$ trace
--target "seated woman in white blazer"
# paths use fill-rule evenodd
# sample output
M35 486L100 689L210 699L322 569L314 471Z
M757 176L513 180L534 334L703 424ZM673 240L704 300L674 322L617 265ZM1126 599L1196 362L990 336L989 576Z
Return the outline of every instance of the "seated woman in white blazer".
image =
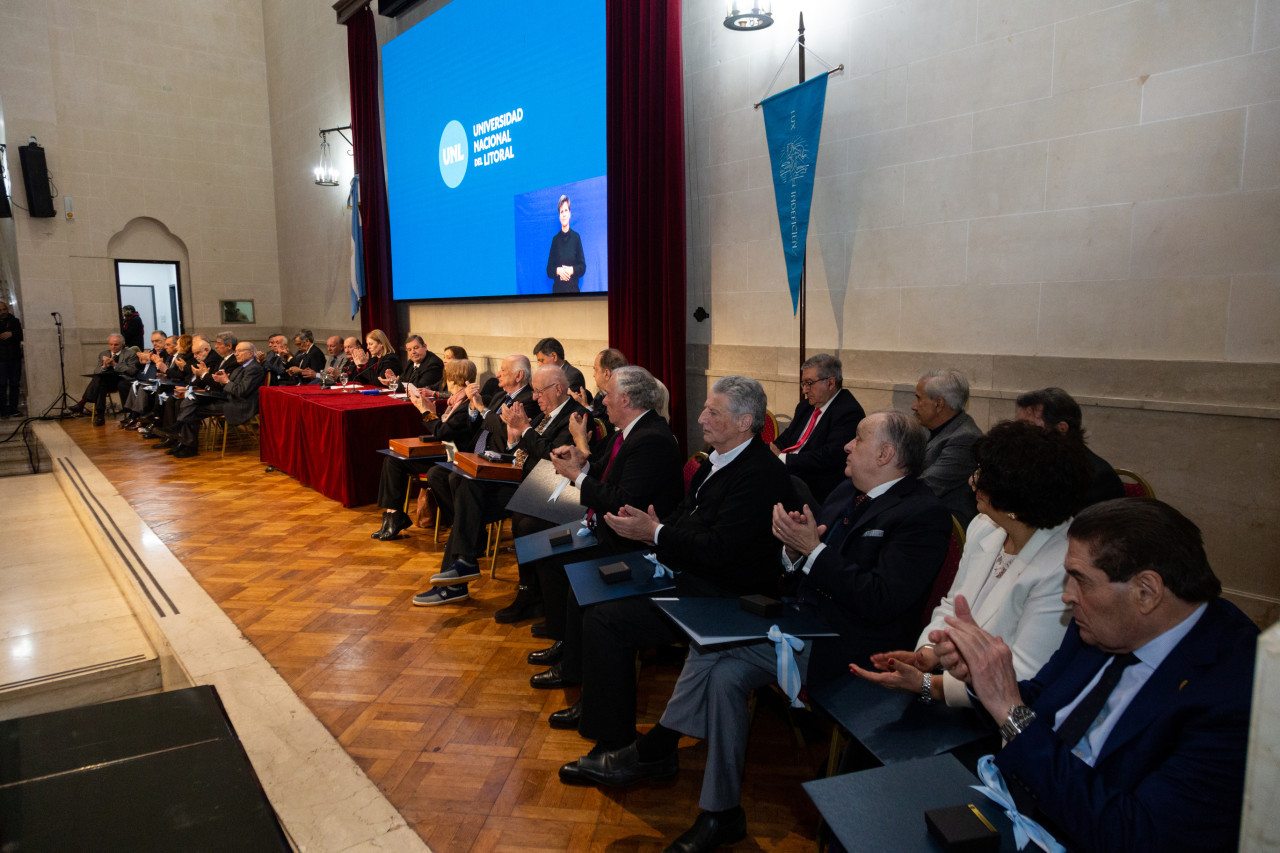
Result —
M973 448L977 468L970 482L975 492L979 512L967 529L966 542L953 585L932 614L932 618L921 634L915 651L888 651L871 657L877 672L850 665L853 673L891 688L917 692L927 701L944 701L956 707L971 704L964 684L947 675L936 673L938 662L928 638L931 631L947 628L944 619L954 614L961 595L976 621L985 631L1002 638L1012 651L1014 667L1019 679L1032 677L1058 647L1070 618L1070 609L1062 600L1067 532L1073 513L1080 508L1089 482L1089 462L1082 449L1056 432L1021 422L1001 422L975 441Z

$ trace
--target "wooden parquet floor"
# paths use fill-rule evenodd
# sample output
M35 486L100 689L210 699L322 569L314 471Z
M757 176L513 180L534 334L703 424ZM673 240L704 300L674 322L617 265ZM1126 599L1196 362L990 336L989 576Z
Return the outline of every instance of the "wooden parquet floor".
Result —
M613 791L562 785L556 770L590 748L576 733L551 730L545 717L576 699L576 692L533 690L526 655L547 642L530 636L527 623L500 626L491 616L514 596L516 567L507 532L496 578L473 583L471 602L430 608L413 608L411 598L440 567L441 550L428 531L413 530L408 539L384 544L368 538L380 523L374 505L348 510L280 473L265 473L255 445L228 452L225 462L212 450L190 460L174 460L134 433L80 419L64 422L65 429L435 851L659 851L694 820L706 748L692 739L681 742L681 774L675 783ZM818 815L800 787L824 760L826 744L815 735L800 749L782 715L761 701L752 732L743 802L751 834L733 850L806 851L814 848ZM679 672L675 666L653 663L640 672L640 719L642 729L657 721Z

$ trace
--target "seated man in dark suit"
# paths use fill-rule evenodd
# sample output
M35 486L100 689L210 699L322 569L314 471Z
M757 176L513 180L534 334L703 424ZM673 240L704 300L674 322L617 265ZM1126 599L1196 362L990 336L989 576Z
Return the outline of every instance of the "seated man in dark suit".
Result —
M482 551L480 540L485 525L505 516L507 504L516 491L518 484L475 480L454 473L449 484L453 497L452 527L443 557L443 570L430 578L433 589L415 596L413 602L417 606L428 606L458 601L469 597L468 582L479 578L479 556ZM541 411L531 420L522 405L508 404L498 411L505 429L494 431L500 438L501 451L513 455L526 476L542 458L548 460L553 449L571 443L570 423L573 416L583 414L582 407L568 395L567 379L558 367L545 366L535 371L531 385L533 396Z
M548 337L539 340L534 346L534 355L539 366L557 366L563 370L570 384L570 390L574 392L580 392L584 386L584 377L580 370L565 361L564 349L561 343L554 337Z
M303 328L293 337L293 342L296 352L287 367L288 374L294 380L294 384L309 384L314 380L315 372L324 368L325 354L319 347L315 346L312 330Z
M865 417L847 448L846 482L835 490L816 517L807 505L801 512L789 512L780 504L772 509L772 533L784 543L782 561L802 607L810 607L840 636L809 641L794 656L800 678L815 685L839 675L849 661L865 661L885 643L906 642L919 627L921 614L949 545L950 521L945 508L917 476L922 467L925 445L923 430L905 413L888 409ZM577 775L585 781L613 786L673 775L678 771L677 744L681 733L708 740L708 751L700 801L703 810L693 826L667 849L699 852L741 839L746 833L745 815L739 803L749 719L748 701L751 691L777 679L777 652L773 643L763 642L712 652L691 651L660 723L643 738L624 749L579 759Z
M972 455L972 443L983 431L965 410L969 396L969 382L962 372L953 369L929 370L918 379L911 408L919 421L930 433L921 477L965 528L977 513L976 502L968 481L975 467Z
M796 505L790 475L758 436L764 425L767 402L762 386L751 378L730 375L715 381L699 418L705 440L715 449L692 479L688 494L676 509L660 519L652 509L630 506L604 518L609 527L636 547L656 549L657 560L675 572L676 596L733 597L749 594L776 595L781 569L769 523L775 504ZM567 670L580 657L583 689L579 706L553 714L553 726L576 724L580 735L598 742L589 755L561 767L560 778L570 782L597 781L596 771L607 773L635 741L636 691L633 662L637 651L683 641L685 635L645 598L629 598L572 610L568 627L582 626L580 637L571 630L565 645L563 665Z
M413 333L405 341L406 364L399 376L400 391L404 391L406 385L411 383L417 388L430 389L439 383L443 375L444 364L441 358L428 350L422 337Z
M849 391L842 388L842 365L840 360L831 355L823 353L811 357L802 364L800 384L805 398L797 406L790 425L769 446L786 465L789 473L801 479L809 488L818 507L843 479L844 446L852 440L865 413L862 407Z
M465 419L459 417L456 426L451 428L451 439L459 452L481 452L488 450L500 453L505 451L506 426L501 417L501 408L514 402L520 404L531 417L536 417L539 410L528 383L530 374L528 359L522 355L510 355L501 362L496 376L500 388L485 402L481 397L478 384L473 380L464 387ZM454 485L464 479L441 466L431 465L427 471L427 486L438 509L442 526L453 525ZM383 527L370 537L384 542L399 539L401 531L411 526L411 520L402 512L396 512L389 521L384 513ZM386 500L394 500L389 492Z
M586 445L585 432L575 434L575 446L558 449L551 458L557 472L579 487L581 503L587 508L586 524L594 529L598 544L566 556L556 556L520 565L521 580L535 575L546 616L545 635L560 642L566 638L566 614L574 599L564 568L566 561L574 562L632 549L629 543L600 521L608 513L617 513L624 505L653 506L663 515L679 504L683 490L680 450L668 424L653 410L659 400L659 384L649 371L637 366L627 366L614 371L608 382L605 404L616 428L612 437L598 444L589 456L577 442ZM557 664L560 648L555 646L531 654L530 663ZM575 672L568 675L575 684L579 679Z
M1056 653L1032 680L1018 682L1007 644L979 629L961 603L945 630L933 632L939 659L953 676L965 679L984 709L998 723L1006 744L994 760L1020 810L1040 823L1072 849L1131 851L1235 850L1238 843L1258 629L1238 608L1220 597L1221 585L1208 564L1199 529L1173 508L1153 499L1124 498L1093 505L1080 513L1069 528L1064 601L1072 607L1073 619Z
M107 349L99 353L92 377L82 397L70 411L75 414L83 414L87 403L94 403L93 426L101 426L105 424L105 412L107 397L118 389L123 381L132 379L139 369L136 355L124 350L124 337L118 333L109 336Z
M293 357L289 350L286 335L278 333L268 337L268 351L264 353L259 353L258 359L270 377L271 386L279 386L298 385L301 380L300 374L290 373L288 368L293 365Z
M585 386L569 393L585 410L590 419L584 425L584 430L573 437L573 443L587 457L591 457L591 440L595 431L592 421L599 420L604 426L604 435L612 432L607 406L604 405L605 389L614 370L627 366L626 356L620 351L610 349L596 353L593 369L596 391L594 398ZM520 567L520 583L516 586L516 599L493 614L493 620L499 622L519 622L528 619L538 619L545 614L537 566L523 563ZM541 520L515 512L512 516L512 533L519 537L549 528Z
M1027 422L1062 433L1080 445L1089 458L1091 471L1091 483L1083 505L1088 506L1108 500L1125 497L1124 486L1112 466L1087 446L1082 421L1082 413L1079 404L1064 389L1053 387L1022 393L1015 402L1017 420Z
M165 364L165 344L167 337L163 331L157 330L151 333L151 349L140 352L137 356L139 369L133 381L121 387L122 408L124 412L118 428L123 429L132 429L137 427L142 416L150 410L153 395L151 390L158 375L162 374Z
M598 390L593 398L585 386L574 392L574 397L587 409L593 419L599 419L603 422L607 432L611 432L612 428L604 401L606 384L614 370L628 365L628 360L619 349L609 348L599 352L593 362L593 379Z
M256 360L256 349L252 343L246 341L237 343L234 355L240 367L231 374L221 369L211 377L212 382L221 389L222 399L201 400L193 395L184 401L179 410L178 421L180 432L180 442L172 451L174 458L188 458L198 455L197 447L199 426L203 418L215 414L224 414L228 426L244 424L251 420L258 410L258 390L265 382L265 370Z
M475 431L468 413L470 402L466 395L466 387L477 379L476 365L468 359L455 359L445 366L444 375L450 395L444 412L437 417L428 397L421 395L410 395L410 400L423 416L423 440L435 440L463 445L465 450L468 437L474 443ZM399 538L400 532L412 526L412 520L403 508L408 482L411 476L428 472L436 466L436 458L406 459L384 456L379 488L378 505L384 509L382 527L370 537L384 542Z
M322 381L336 382L340 380L342 370L348 359L344 351L344 342L341 336L335 335L329 337L326 341L326 355L323 367L320 371L312 371L304 370L302 375L305 380L316 380L319 376Z

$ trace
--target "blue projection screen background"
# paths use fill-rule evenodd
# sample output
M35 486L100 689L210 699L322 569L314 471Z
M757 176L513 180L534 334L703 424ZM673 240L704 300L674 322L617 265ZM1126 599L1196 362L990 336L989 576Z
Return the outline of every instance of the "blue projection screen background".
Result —
M407 300L498 296L607 291L605 4L599 0L562 0L531 16L527 5L505 0L455 0L382 47L394 298ZM566 282L559 278L566 250L583 261L585 271ZM553 239L563 230L557 200L567 194L570 232L560 238L557 259L552 258Z

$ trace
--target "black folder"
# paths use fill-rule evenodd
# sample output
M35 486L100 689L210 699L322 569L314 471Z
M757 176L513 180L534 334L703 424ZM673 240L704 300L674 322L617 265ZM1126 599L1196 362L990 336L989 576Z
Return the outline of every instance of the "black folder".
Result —
M580 522L575 521L567 524L561 524L552 529L516 538L514 542L518 562L523 564L553 556L581 550L597 545L598 541L594 534L589 532L584 535L577 535L586 529ZM562 538L567 531L569 535L569 543L560 545L551 545L551 538Z
M633 597L654 595L675 588L674 581L664 577L654 580L655 565L643 556L650 552L642 550L621 555L610 555L591 560L566 565L566 572L579 605L584 607L604 601ZM631 570L631 579L610 584L601 579L599 567L623 561Z
M784 633L803 638L838 636L837 632L830 630L811 609L798 607L794 602L785 602L780 615L767 617L756 615L742 609L737 598L688 597L684 598L654 598L655 604L685 632L695 644L704 647L722 645L764 639L773 625L777 625Z
M803 783L804 788L835 835L847 849L871 853L911 853L915 851L941 851L943 846L929 834L923 814L930 809L973 803L1000 833L1000 850L1004 853L1015 853L1016 847L1011 822L998 805L970 787L982 783L952 755L942 755L898 763Z

